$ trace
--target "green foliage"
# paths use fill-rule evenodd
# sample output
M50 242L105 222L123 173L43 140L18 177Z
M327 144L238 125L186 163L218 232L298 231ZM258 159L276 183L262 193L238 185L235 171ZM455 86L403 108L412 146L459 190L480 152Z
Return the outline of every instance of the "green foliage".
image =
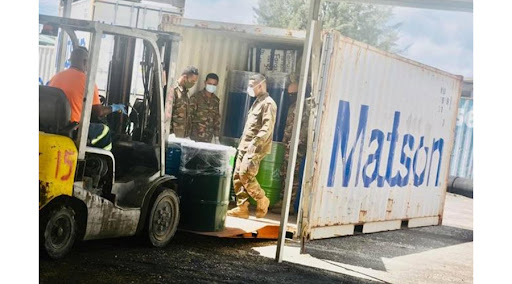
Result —
M393 15L393 10L389 7L342 2L332 2L324 1L321 5L321 17L324 29L333 29L337 30L342 34L351 38L358 40L388 51L396 51L396 42L398 39L398 30L400 23L393 25L387 24ZM259 0L257 8L254 8L258 24L274 27L294 29L305 29L307 25L307 21L309 5L309 0Z

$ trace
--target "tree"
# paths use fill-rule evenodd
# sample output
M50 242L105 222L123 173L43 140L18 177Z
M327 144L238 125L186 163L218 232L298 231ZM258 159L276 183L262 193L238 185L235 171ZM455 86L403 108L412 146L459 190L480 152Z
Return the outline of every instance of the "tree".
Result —
M323 28L327 29L331 28L337 30L342 34L356 40L364 42L384 50L396 52L396 42L398 39L398 29L402 23L389 25L389 21L393 15L393 8L365 4L341 2L333 2L325 1L321 3L320 17L323 23ZM309 0L259 0L258 5L254 10L258 24L274 27L293 29L306 29L309 5Z

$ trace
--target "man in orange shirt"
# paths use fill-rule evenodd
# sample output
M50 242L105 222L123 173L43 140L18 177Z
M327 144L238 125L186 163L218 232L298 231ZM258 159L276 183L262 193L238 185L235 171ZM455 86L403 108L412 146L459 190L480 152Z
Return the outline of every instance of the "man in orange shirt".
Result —
M75 123L79 123L81 118L86 79L86 73L89 55L87 49L83 47L78 47L73 49L70 59L71 64L70 68L60 72L54 76L50 81L49 86L59 88L64 92L71 106L71 122ZM88 145L109 150L112 148L111 137L109 127L103 124L97 123L90 123L88 135ZM105 106L101 105L97 86L95 84L94 89L92 112L100 118L113 112L120 111L127 115L126 106L122 104L114 104L110 106Z

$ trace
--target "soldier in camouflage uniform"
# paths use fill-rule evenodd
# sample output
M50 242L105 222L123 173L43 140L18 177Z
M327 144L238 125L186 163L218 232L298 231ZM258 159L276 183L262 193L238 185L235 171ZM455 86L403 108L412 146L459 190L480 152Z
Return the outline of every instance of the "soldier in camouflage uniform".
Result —
M174 133L178 137L189 137L190 123L189 103L188 90L193 87L196 82L198 78L198 69L192 66L189 66L184 70L174 86L174 93L173 100L172 115L170 133Z
M267 92L265 78L263 75L257 74L250 78L249 82L248 95L257 97L250 109L244 129L238 148L238 152L233 181L237 202L237 207L228 211L227 215L242 218L249 218L248 200L250 196L257 202L256 217L261 218L266 215L270 202L255 177L258 173L260 162L267 154L271 152L272 138L276 117L277 108L276 104Z
M220 123L221 117L220 118L219 104L220 100L215 94L215 93L219 78L216 74L211 73L207 75L205 82L205 88L190 97L190 104L189 108L191 121L190 138L195 141L202 142L212 142L219 144ZM211 140L215 137L214 141Z
M280 201L273 206L272 211L274 213L280 214L282 207L282 201L284 194L286 175L288 164L294 120L295 118L296 102L298 90L298 85L297 78L292 76L287 90L290 97L291 102L289 106L284 134L282 142L286 145L284 159L281 169L282 184ZM297 153L292 190L289 214L294 214L294 206L297 195L300 179L299 173L301 164L305 156L307 147L307 132L309 120L309 108L307 103L305 101L302 116L301 129L299 137L299 143Z

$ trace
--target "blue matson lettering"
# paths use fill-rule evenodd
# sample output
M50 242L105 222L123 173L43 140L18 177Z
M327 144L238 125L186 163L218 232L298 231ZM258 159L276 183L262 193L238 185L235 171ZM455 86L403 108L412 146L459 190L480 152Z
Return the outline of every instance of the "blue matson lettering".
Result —
M436 171L435 178L435 186L439 187L439 177L443 153L444 139L433 139L431 147L427 147L424 135L420 137L417 147L414 152L416 138L411 134L403 135L401 147L397 148L397 144L400 138L399 129L401 113L395 110L391 132L387 133L386 141L390 143L387 161L380 161L385 137L383 130L373 129L370 134L370 139L366 145L365 142L367 133L368 115L370 107L366 105L361 105L358 124L355 133L351 133L350 112L350 102L340 100L339 104L327 183L327 188L335 185L338 160L341 156L342 175L341 187L348 187L353 175L353 168L356 166L354 186L357 186L362 178L363 186L367 188L376 181L376 187L384 187L386 182L390 187L398 186L403 187L411 182L417 188L425 183L425 175L427 175L426 185L429 186L433 158L435 153L439 154ZM393 169L396 149L401 149L399 161L405 170L405 174ZM375 151L363 157L363 147L371 148L375 143L377 146ZM423 152L426 158L424 165L418 165L419 157ZM384 162L386 163L385 176L380 175L379 170ZM356 136L353 143L349 149L348 142L351 134ZM371 173L367 172L368 167L374 163L374 169ZM411 156L407 155L406 150L411 152ZM423 167L422 173L417 172Z

